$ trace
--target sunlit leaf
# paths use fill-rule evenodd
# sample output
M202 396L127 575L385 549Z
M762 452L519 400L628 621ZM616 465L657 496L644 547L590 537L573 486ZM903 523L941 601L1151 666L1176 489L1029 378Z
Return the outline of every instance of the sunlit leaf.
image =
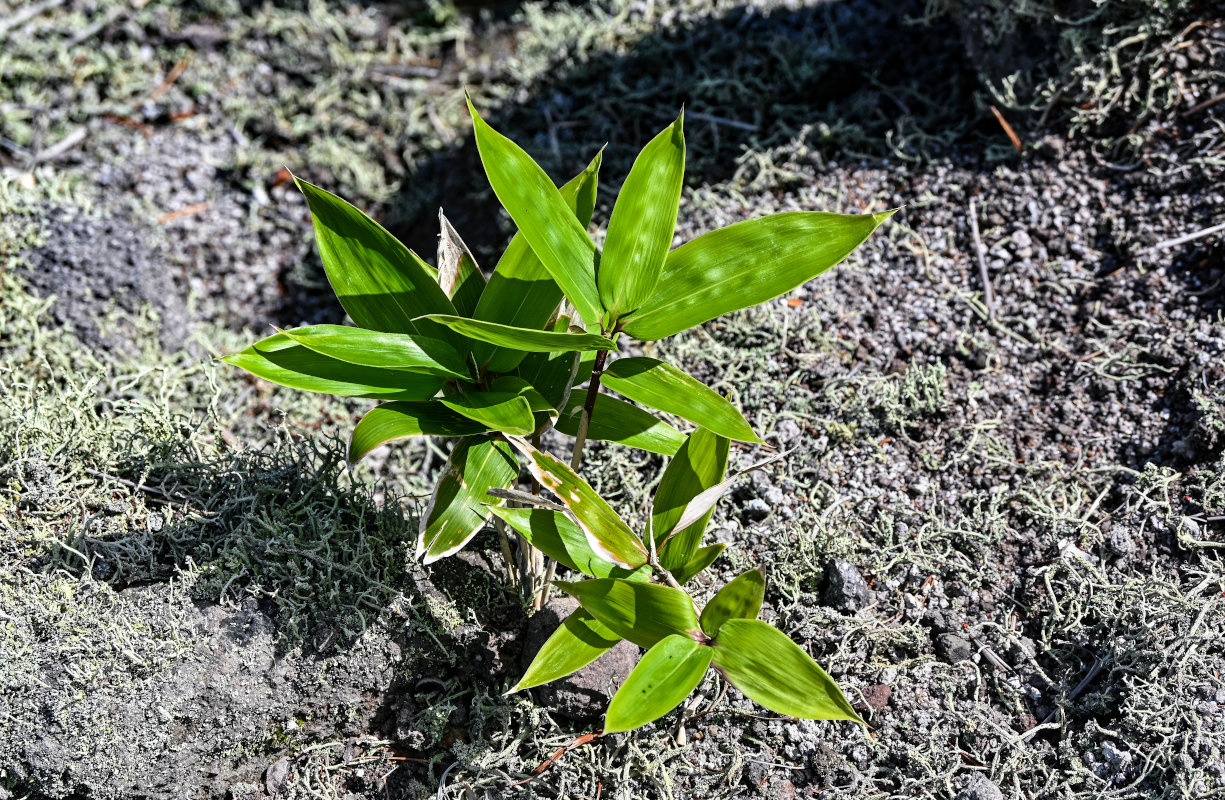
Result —
M714 648L713 662L715 667L748 698L777 713L799 718L862 721L838 686L811 657L781 632L761 621L745 619L729 619L721 626Z
M729 619L737 618L756 619L764 602L765 578L760 569L753 569L741 574L723 587L702 610L700 621L703 631L712 637L717 635L721 626Z
M604 729L605 734L632 730L662 717L682 702L700 683L712 660L713 648L695 641L688 636L672 635L661 640L649 649L614 696L607 711Z
M252 345L242 352L223 357L222 361L239 367L263 379L292 388L341 396L385 399L425 400L434 396L442 386L442 377L412 372L351 364L313 351L297 343L284 334L278 333Z
M468 436L482 433L487 430L485 425L457 414L438 401L416 402L396 401L382 404L367 412L353 429L347 451L347 458L350 463L355 463L376 448L390 441L421 435L432 435L452 437Z
M604 372L603 382L609 388L642 405L673 414L730 439L749 442L761 441L735 406L711 389L672 365L647 357L632 357L615 360Z
M520 147L485 123L469 100L469 106L474 126L474 136L483 165L495 194L546 269L588 323L595 324L601 319L596 277L599 253L587 232L544 171Z
M520 681L509 691L514 692L544 684L571 674L597 659L621 641L620 637L610 631L588 612L580 608L568 616L540 649Z
M650 580L650 567L645 565L633 570L621 567L597 555L591 548L583 531L564 513L544 508L521 508L491 507L490 511L505 521L535 547L564 566L590 576L600 578L620 578L643 581Z
M664 338L732 311L754 306L779 296L807 282L844 259L894 212L859 215L845 215L820 212L786 212L738 223L703 235L669 253L655 293L625 320L624 331L642 341Z
M588 433L589 440L609 441L664 455L674 455L683 445L687 438L672 426L645 410L614 397L602 393L597 396ZM577 436L582 410L586 397L586 391L582 389L572 390L567 405L555 423L556 430L570 436Z
M600 558L629 569L641 567L647 560L647 549L630 528L592 487L565 464L550 454L539 451L520 438L511 437L510 441L524 458L532 474L540 484L551 491L567 507L570 517L584 533L591 548Z
M346 312L361 327L385 332L420 333L453 341L451 334L440 335L427 326L415 325L413 319L430 313L455 314L454 306L438 284L429 266L376 222L355 207L338 197L295 177L296 184L308 200L314 224L317 244L329 282Z
M725 544L720 543L699 548L687 564L674 570L669 570L678 583L683 585L687 583L712 564L726 548Z
M518 476L519 469L512 450L505 442L485 437L469 437L459 441L453 450L422 518L417 552L427 564L457 552L482 528L487 518L487 493L492 487L507 488L513 486Z
M321 324L282 331L285 336L313 351L351 364L426 373L466 380L471 378L466 369L462 355L447 342L418 334L391 333L347 326Z
M601 303L612 321L643 304L654 291L673 239L684 175L685 149L682 113L675 122L656 136L639 154L617 198L608 227L598 279Z
M529 435L535 431L536 423L529 400L517 392L472 390L457 393L439 400L443 405L462 416L480 423L490 429L514 435Z
M516 233L495 268L472 316L476 319L503 324L519 328L542 329L554 315L563 296L562 291L532 250L522 233ZM560 195L585 229L590 222L594 206L602 154L601 150L584 171L560 188ZM483 342L475 342L472 348L477 364L485 366L491 373L506 373L515 368L524 358L523 351L502 348Z
M745 475L779 461L792 451L785 451L755 464L736 473L722 482L703 491L690 500L671 530L662 532L665 540L699 521L708 515L719 499L731 490L737 480Z
M728 439L699 427L691 433L663 473L653 501L651 527L663 566L673 572L688 564L698 547L713 509L689 526L669 537L690 501L704 490L719 483L724 477L730 444Z
M667 636L677 634L698 638L702 636L693 603L687 594L671 587L658 584L614 579L594 579L577 582L557 582L558 587L575 597L585 609L617 635L643 647L650 647Z
M519 328L457 316L433 315L426 318L449 328L455 332L471 339L526 352L551 352L597 350L616 350L617 346L611 339L594 334L570 331L560 332Z

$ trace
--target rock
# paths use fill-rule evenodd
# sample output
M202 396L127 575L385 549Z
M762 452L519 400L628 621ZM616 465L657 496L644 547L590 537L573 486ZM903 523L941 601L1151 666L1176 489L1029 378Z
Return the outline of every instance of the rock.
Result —
M565 678L543 685L536 690L541 704L574 721L588 721L598 718L606 711L608 703L618 687L630 673L639 659L639 647L627 641L622 641L594 662ZM557 597L529 620L524 637L522 668L526 670L540 648L563 620L580 605L572 597Z
M863 691L863 697L867 704L874 710L879 712L886 707L891 697L891 687L886 684L878 684L867 687Z
M971 642L958 634L947 633L936 636L936 649L941 658L950 664L969 659L973 656L973 648Z
M957 795L955 800L1004 800L1004 795L997 785L986 776L980 773L975 773Z
M268 794L274 796L278 794L282 788L289 773L290 761L289 757L282 757L270 765L266 771L265 776L265 787Z
M753 498L747 502L744 508L746 516L753 521L761 521L768 517L771 511L770 506L762 498Z
M824 606L846 611L856 611L866 606L871 601L871 592L858 569L852 564L835 558L827 564L822 599Z

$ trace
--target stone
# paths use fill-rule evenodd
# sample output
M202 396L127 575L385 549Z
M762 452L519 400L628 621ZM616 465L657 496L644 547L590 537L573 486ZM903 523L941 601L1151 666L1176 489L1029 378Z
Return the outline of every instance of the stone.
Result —
M971 642L956 633L945 633L937 636L935 644L937 652L943 660L949 663L956 663L960 661L969 660L973 654L973 648Z
M846 611L857 611L869 604L871 600L871 592L858 569L848 562L836 559L827 563L822 599L824 606Z
M541 704L572 721L585 722L600 718L616 690L633 669L639 659L640 649L630 642L623 640L591 664L566 677L538 687L536 691ZM544 609L532 616L526 628L521 666L525 671L538 651L566 617L580 606L572 597L562 596L553 599Z
M874 710L879 712L887 706L891 697L891 687L886 684L878 684L867 687L863 691L863 697L867 704Z
M997 785L986 776L980 773L975 773L957 795L955 800L1004 800L1004 795Z

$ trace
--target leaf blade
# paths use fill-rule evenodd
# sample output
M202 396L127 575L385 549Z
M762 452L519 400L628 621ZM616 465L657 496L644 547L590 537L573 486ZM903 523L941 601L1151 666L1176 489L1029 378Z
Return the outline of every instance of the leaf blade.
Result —
M596 281L598 250L553 183L531 157L516 144L493 129L478 115L469 98L468 103L474 126L474 135L480 156L493 190L543 265L586 321L593 324L600 320L599 296Z
M588 432L589 440L611 441L646 451L670 456L675 455L684 444L686 437L675 428L647 411L617 398L602 393L597 396ZM560 432L570 436L577 436L585 396L584 392L573 392L555 424L555 428Z
M606 714L604 734L628 731L650 723L673 710L698 686L710 666L714 649L685 636L673 635L663 639L649 649L613 697Z
M425 318L445 326L458 334L474 340L524 352L551 352L617 350L617 345L610 339L594 334L582 332L561 332L515 327L457 316L443 315L431 315Z
M757 619L764 601L765 581L764 575L760 569L753 569L743 573L725 585L720 590L703 609L699 619L703 630L708 636L716 637L722 625L730 619L736 618Z
M614 579L594 579L578 582L556 582L557 586L574 597L598 620L614 633L639 645L648 648L669 635L679 634L699 639L702 635L692 600L683 592L660 584Z
M569 675L594 661L621 641L621 637L615 635L584 609L579 608L567 617L536 654L521 679L508 693L538 686Z
M724 478L730 447L730 440L703 428L698 428L689 435L673 459L666 467L653 500L651 528L663 565L670 571L681 568L689 562L699 545L713 509L697 520L669 537L688 504L704 490L719 483Z
M422 260L375 221L348 202L295 176L295 183L308 200L318 246L328 280L346 312L360 327L388 332L409 333L420 330L411 320L432 313L454 313L454 307Z
M467 380L471 377L466 370L462 356L448 342L414 333L409 334L391 333L341 325L320 324L281 331L285 336L313 351L345 362L364 366L413 371Z
M481 529L487 518L485 503L489 488L510 488L518 477L518 465L511 449L502 441L480 437L468 437L457 443L449 458L447 467L437 484L428 506L422 515L416 552L426 565L457 552Z
M604 372L603 381L611 389L634 401L655 409L676 415L730 439L749 442L761 442L739 410L722 396L674 366L650 357L632 357L615 360Z
M437 256L439 284L460 315L471 316L486 286L486 280L470 251L441 208L439 212L440 234Z
M643 341L667 337L729 312L764 303L812 279L846 258L894 212L858 215L797 211L777 214L732 225L700 236L669 253L656 292L625 320L624 332Z
M613 321L639 307L655 290L673 239L684 175L685 147L682 110L676 121L655 136L638 155L616 201L608 227L598 279L600 302Z
M455 413L436 401L418 402L397 401L381 404L367 412L353 429L346 452L348 463L355 464L376 448L391 441L421 435L431 435L451 437L463 437L482 433L487 429L483 425Z
M803 650L784 634L764 622L746 619L731 619L724 623L715 642L713 662L729 681L750 699L777 713L800 718L842 720L862 722L837 684Z
M314 352L279 333L253 344L241 352L222 357L221 361L237 366L258 377L290 388L342 396L389 400L396 399L422 401L433 397L442 386L443 378L408 371L377 368L351 364Z
M592 550L583 531L568 517L563 513L544 508L510 508L498 506L490 506L489 510L510 525L535 547L564 566L592 577L601 578L618 578L641 581L650 580L650 569L646 565L630 571L602 558Z
M450 397L443 397L439 402L457 414L480 423L490 430L494 430L513 435L531 435L536 426L529 399L512 392L474 390L461 392Z

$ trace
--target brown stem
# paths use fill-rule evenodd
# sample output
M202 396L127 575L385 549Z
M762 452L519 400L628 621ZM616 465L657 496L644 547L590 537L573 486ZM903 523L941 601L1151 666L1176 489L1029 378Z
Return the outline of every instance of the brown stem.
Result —
M608 352L607 350L599 350L596 356L584 404L571 462L571 469L577 471L581 465L582 455L586 442L595 405L599 392L601 378Z

